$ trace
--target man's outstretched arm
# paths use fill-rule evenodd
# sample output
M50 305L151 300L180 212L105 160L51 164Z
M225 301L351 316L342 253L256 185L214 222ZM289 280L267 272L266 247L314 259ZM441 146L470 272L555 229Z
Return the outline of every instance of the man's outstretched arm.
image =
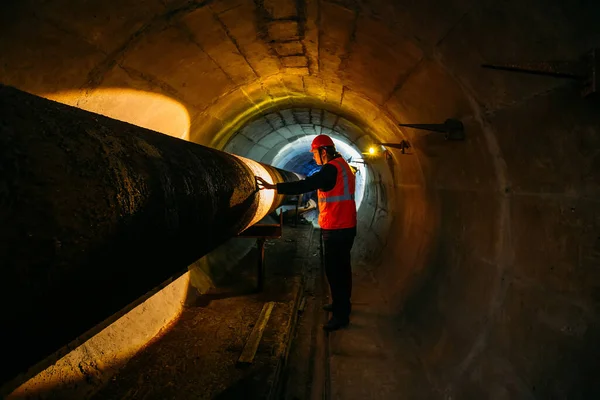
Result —
M260 189L277 189L278 194L292 195L310 192L319 189L325 191L331 190L335 185L337 177L337 169L332 165L324 165L320 171L309 177L303 180L292 182L287 182L274 184L270 184L260 177L256 177Z

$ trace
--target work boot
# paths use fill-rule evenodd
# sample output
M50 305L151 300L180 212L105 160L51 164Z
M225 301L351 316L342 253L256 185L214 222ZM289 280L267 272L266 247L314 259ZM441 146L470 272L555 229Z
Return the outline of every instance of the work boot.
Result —
M337 317L333 317L323 326L323 330L327 331L328 332L339 330L339 329L347 327L349 324L349 320L342 320L335 318Z

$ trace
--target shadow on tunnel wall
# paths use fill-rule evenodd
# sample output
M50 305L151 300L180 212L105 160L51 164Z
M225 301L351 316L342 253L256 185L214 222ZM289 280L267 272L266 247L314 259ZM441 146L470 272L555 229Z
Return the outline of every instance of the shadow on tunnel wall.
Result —
M600 384L597 378L599 347L598 297L596 268L599 254L597 190L600 104L597 98L583 99L575 86L567 85L487 116L480 121L466 120L470 137L452 153L444 152L429 139L428 158L434 156L439 166L427 166L437 193L440 215L434 256L428 264L429 271L418 290L406 297L402 312L405 328L411 332L418 353L440 395L451 393L458 398L549 398L590 399L600 397ZM490 140L497 141L497 147L488 145ZM459 172L470 177L465 179L454 172ZM460 167L448 171L441 168Z

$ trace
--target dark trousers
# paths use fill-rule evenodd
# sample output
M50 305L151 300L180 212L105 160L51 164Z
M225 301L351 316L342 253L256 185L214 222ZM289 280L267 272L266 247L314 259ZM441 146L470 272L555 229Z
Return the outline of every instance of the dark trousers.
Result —
M332 299L332 313L335 318L341 321L348 321L351 309L352 276L350 251L353 245L356 230L335 230L323 231L323 249L324 263L327 279L329 283Z

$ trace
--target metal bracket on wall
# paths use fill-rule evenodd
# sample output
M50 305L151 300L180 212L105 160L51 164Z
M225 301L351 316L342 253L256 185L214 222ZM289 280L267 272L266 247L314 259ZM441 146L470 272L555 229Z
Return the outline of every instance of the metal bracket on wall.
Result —
M401 150L402 154L406 154L406 149L408 149L412 147L408 141L404 140L403 140L399 143L381 143L379 144L387 147L396 148L397 148Z
M594 49L583 55L578 61L553 61L541 62L507 63L482 64L483 68L493 69L556 77L561 78L573 79L578 81L583 85L581 93L583 97L600 91L600 49Z
M445 140L465 140L464 124L459 120L453 119L448 119L442 124L399 124L399 126L425 130L435 132L445 133Z

